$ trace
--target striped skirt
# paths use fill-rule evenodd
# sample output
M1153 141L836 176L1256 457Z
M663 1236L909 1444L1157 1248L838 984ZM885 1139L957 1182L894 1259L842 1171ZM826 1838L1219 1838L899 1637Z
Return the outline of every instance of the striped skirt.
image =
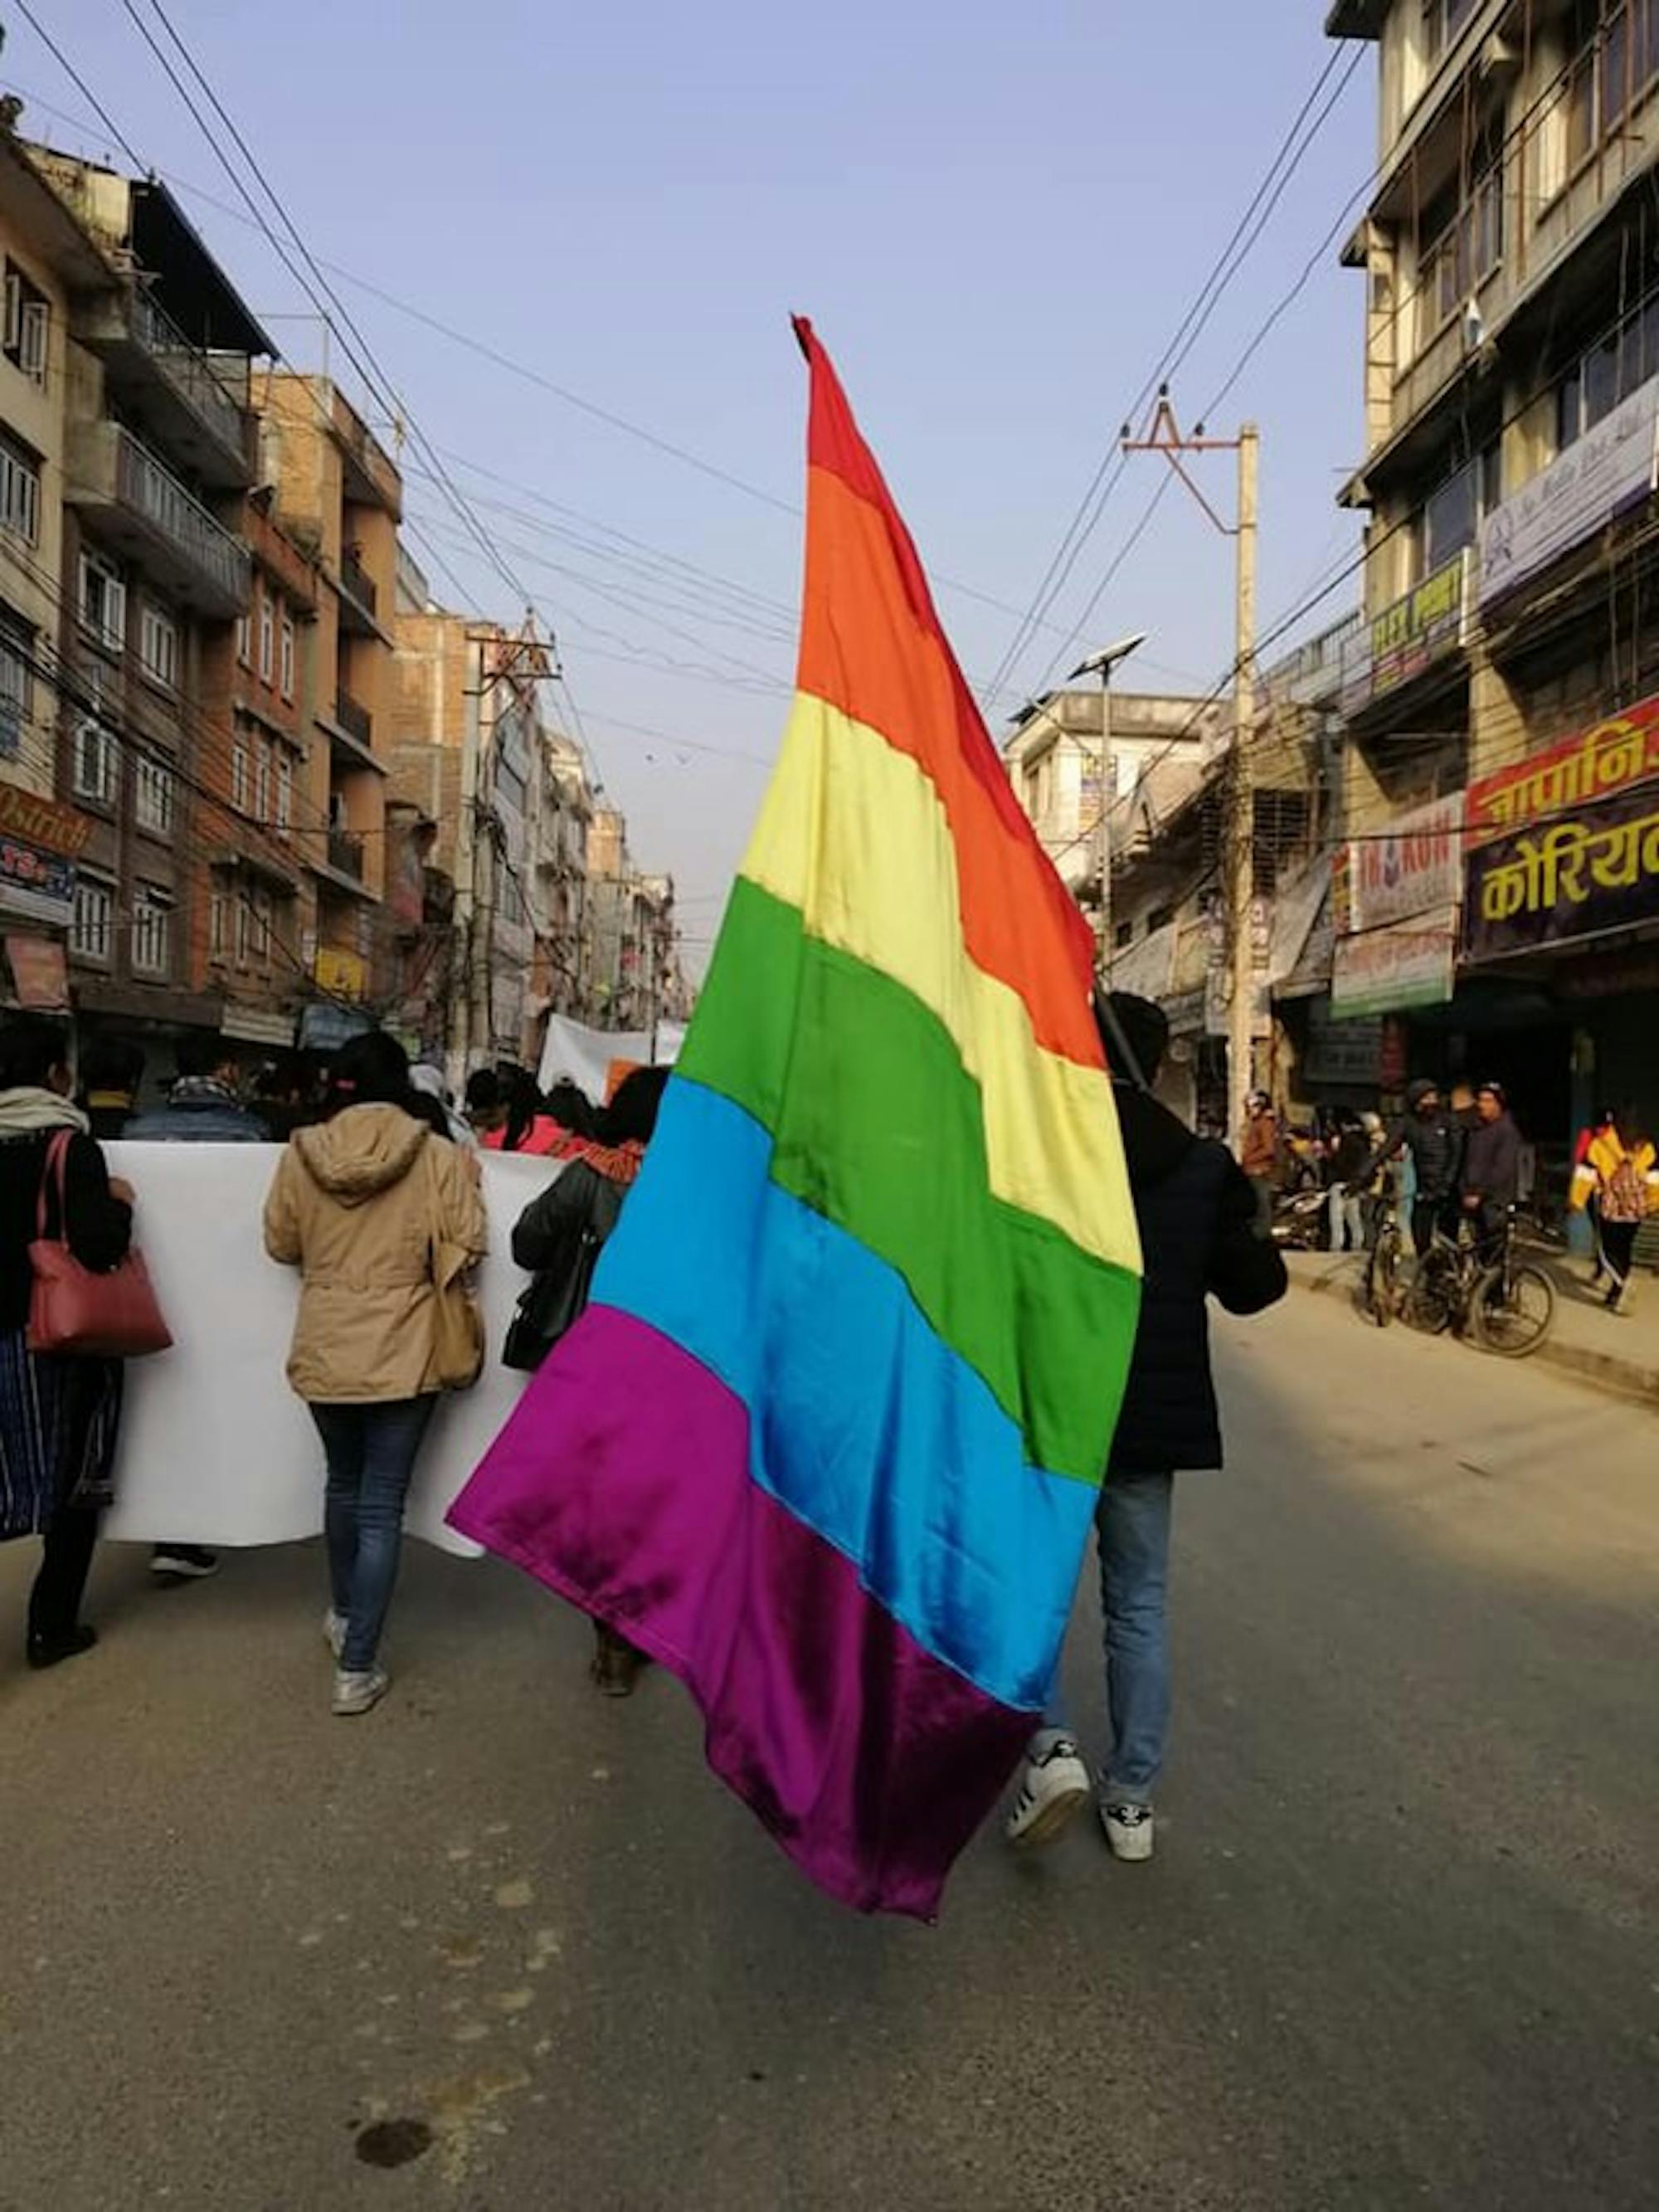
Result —
M119 1361L34 1354L27 1349L23 1330L0 1332L0 1540L41 1533L62 1504L106 1505L112 1494L112 1473L125 1368Z

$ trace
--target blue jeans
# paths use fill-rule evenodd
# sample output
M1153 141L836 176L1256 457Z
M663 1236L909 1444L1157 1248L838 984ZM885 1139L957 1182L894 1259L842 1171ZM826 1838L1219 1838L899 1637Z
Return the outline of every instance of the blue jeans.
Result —
M410 1399L374 1402L313 1404L310 1410L324 1445L326 1463L325 1529L333 1609L347 1624L339 1665L346 1671L365 1672L374 1666L398 1572L404 1502L416 1455L436 1401L429 1395Z
M1330 1248L1333 1252L1341 1252L1346 1246L1359 1252L1365 1249L1364 1199L1362 1194L1349 1195L1343 1184L1333 1185L1327 1197Z
M1107 1693L1113 1747L1104 1770L1105 1795L1111 1802L1149 1803L1164 1762L1171 1698L1166 1603L1174 1478L1167 1472L1107 1475L1096 1516L1103 1612ZM1038 1749L1056 1733L1050 1728L1037 1738Z

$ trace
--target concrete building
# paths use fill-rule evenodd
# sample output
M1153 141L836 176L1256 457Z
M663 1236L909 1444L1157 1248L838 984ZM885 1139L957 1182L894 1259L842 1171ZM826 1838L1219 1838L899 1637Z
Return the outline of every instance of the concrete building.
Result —
M626 819L615 807L596 806L589 835L589 898L593 945L592 996L595 1016L602 1026L616 1029L652 1028L660 1020L680 1018L687 992L679 964L672 878L642 874L635 865L629 849Z
M314 896L314 922L303 936L300 953L313 989L302 1012L301 1042L325 1048L396 999L400 983L398 944L385 900L388 885L387 781L396 683L392 623L403 489L398 469L338 387L328 378L279 371L263 379L258 395L260 482L270 487L270 516L287 540L307 556L317 581L313 614L308 623L288 580L264 565L239 649L239 664L269 690L270 669L282 670L289 623L307 641L303 811L297 842ZM249 717L242 736L258 772L262 726Z
M1364 627L1343 671L1347 832L1334 967L1335 1010L1376 1029L1376 1076L1384 1088L1407 1067L1503 1078L1558 1189L1565 1145L1595 1097L1629 1093L1659 1114L1659 647L1654 461L1659 410L1659 231L1651 216L1659 145L1659 9L1612 0L1337 0L1327 28L1377 42L1380 161L1368 209L1345 258L1365 276L1364 458L1344 495L1368 515Z
M1097 904L1097 871L1094 833L1099 819L1103 702L1098 685L1048 692L1018 714L1003 747L1005 764L1023 809L1073 895L1091 909ZM1224 709L1198 698L1114 692L1112 696L1108 806L1133 793L1151 763L1170 758L1198 759L1224 721Z
M61 1009L70 1003L66 946L73 913L75 865L91 836L92 823L76 807L58 802L58 666L65 586L63 497L70 300L111 283L113 272L10 131L0 130L0 283L3 284L3 332L0 334L0 923L3 923L6 1003Z
M203 955L212 927L199 855L211 846L239 863L244 845L263 848L267 830L222 805L229 734L209 713L209 684L250 604L253 563L238 530L253 473L248 405L251 361L272 347L167 188L33 147L25 155L92 243L105 269L70 289L64 364L63 601L59 651L64 682L58 770L60 792L94 825L78 862L70 951L80 1039L116 1033L142 1046L160 1079L171 1073L168 1042L181 1028L217 1028L222 1006Z

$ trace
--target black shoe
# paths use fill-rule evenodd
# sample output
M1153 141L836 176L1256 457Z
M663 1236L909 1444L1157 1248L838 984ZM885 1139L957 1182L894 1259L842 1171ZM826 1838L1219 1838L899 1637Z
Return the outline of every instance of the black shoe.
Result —
M98 1642L97 1632L92 1626L82 1625L58 1633L31 1632L27 1642L27 1664L35 1670L44 1670L90 1650Z
M155 1575L181 1579L203 1579L216 1574L219 1569L219 1561L216 1553L204 1547L185 1544L166 1543L154 1547L149 1568Z

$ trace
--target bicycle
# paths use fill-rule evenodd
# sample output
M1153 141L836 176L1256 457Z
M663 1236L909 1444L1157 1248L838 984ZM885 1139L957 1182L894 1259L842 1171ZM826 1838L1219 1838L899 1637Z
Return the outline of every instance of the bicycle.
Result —
M1373 1197L1368 1203L1370 1246L1361 1292L1361 1308L1379 1328L1387 1328L1401 1310L1400 1277L1401 1243L1397 1210L1387 1198Z
M1554 1319L1555 1291L1545 1270L1516 1257L1516 1208L1510 1208L1498 1240L1454 1239L1437 1228L1429 1249L1422 1255L1402 1305L1404 1318L1429 1334L1450 1329L1493 1355L1512 1358L1529 1356L1546 1339Z

